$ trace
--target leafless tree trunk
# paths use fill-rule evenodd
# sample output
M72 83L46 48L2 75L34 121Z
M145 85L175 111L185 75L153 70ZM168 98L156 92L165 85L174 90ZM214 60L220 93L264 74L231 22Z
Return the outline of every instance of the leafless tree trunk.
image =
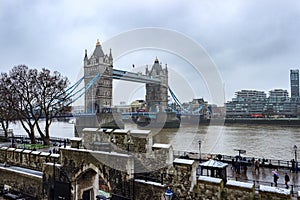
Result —
M64 77L58 72L51 73L49 69L42 69L40 72L35 69L30 69L24 65L20 65L13 68L9 73L9 75L5 74L1 74L0 85L0 122L3 123L3 127L6 128L7 123L13 120L19 120L21 124L31 140L31 143L36 143L35 130L37 130L45 144L50 144L50 127L54 118L61 112L64 110L64 106L70 102L70 97L66 94L65 90L69 83L68 79ZM45 128L41 127L40 122L41 118L45 118Z

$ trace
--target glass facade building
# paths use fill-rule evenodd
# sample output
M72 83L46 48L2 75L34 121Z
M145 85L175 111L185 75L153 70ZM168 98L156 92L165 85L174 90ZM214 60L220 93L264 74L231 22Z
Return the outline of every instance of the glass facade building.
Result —
M298 103L299 99L299 70L297 69L291 69L290 72L290 79L291 95L291 100L293 101L297 101Z
M235 98L225 104L226 110L226 118L261 118L268 117L279 118L283 118L298 117L298 112L300 103L292 101L289 97L288 91L281 89L275 89L270 91L269 92L269 96L267 97L266 93L262 91L250 90L245 90L239 91L235 93Z

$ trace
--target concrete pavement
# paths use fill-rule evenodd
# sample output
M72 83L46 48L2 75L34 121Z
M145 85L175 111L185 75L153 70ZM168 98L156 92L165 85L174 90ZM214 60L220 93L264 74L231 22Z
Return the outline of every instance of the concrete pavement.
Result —
M248 166L246 173L242 168L238 174L236 170L232 169L232 165L230 163L227 168L227 175L228 179L234 180L251 183L251 182L255 184L256 186L261 185L274 186L273 177L273 172L271 172L275 170L275 168L260 167L259 171L255 171L254 166ZM279 175L278 183L277 187L281 188L285 188L285 173L289 174L290 180L289 185L290 189L292 188L294 193L298 191L300 191L300 173L292 172L288 169L284 168L278 168L277 171Z

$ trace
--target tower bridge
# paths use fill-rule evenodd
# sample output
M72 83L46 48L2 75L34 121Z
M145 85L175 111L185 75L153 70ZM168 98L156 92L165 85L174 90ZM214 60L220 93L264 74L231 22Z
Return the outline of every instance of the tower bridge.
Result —
M168 107L168 69L166 64L163 68L157 57L150 69L147 67L144 74L125 71L124 70L114 69L112 52L111 48L109 54L105 54L98 39L96 45L91 57L87 55L87 50L85 50L84 60L83 58L84 66L84 77L83 77L85 88L84 110L86 114L95 114L94 116L90 115L80 116L80 118L76 120L76 130L79 131L86 127L106 127L111 128L116 127L123 128L123 124L121 116L104 111L108 110L112 107L113 91L113 79L136 82L145 84L146 90L146 94L145 98L147 106L146 111L149 112L165 111ZM176 127L180 125L179 121L176 117L176 113L171 114L164 114L167 115L166 119L172 118L172 124L175 120Z
M159 106L163 110L167 108L168 98L168 73L167 64L164 69L156 57L155 61L151 69L147 68L145 74L139 73L135 73L122 70L114 69L113 62L113 58L111 48L109 54L110 55L104 54L101 44L98 39L95 49L90 57L87 56L87 50L85 50L84 63L84 82L86 86L98 73L101 73L99 77L89 90L87 92L85 96L85 112L98 112L104 108L112 107L112 83L113 79L117 79L127 81L137 82L146 84L146 100L149 111L154 105L155 107Z

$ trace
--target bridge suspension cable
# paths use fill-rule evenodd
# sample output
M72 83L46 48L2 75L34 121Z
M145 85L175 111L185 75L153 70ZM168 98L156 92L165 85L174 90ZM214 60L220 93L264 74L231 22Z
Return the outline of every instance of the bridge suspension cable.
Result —
M63 101L63 100L64 98L65 99L69 98L70 94L71 96L72 94L77 88L81 83L83 81L84 77L81 78L74 84L65 91L64 91L61 93L57 95L56 95L55 99L56 97L56 101L52 103L51 107L52 105L52 107L58 104ZM61 99L60 98L63 94L64 93L68 93Z
M64 99L69 98L67 99L71 99L71 101L67 103L64 107L68 106L76 101L84 95L90 87L94 85L94 84L98 79L100 77L100 73L101 72L97 73L95 77L94 77L83 87L78 90L79 91L74 92L76 89L80 84L84 78L85 77L83 77L72 86L71 87L67 89L68 93L64 98ZM59 100L59 101L51 105L52 107L56 105L62 101L63 100ZM75 95L79 95L76 98L72 99Z
M186 112L191 112L186 109L184 107L176 96L175 94L169 86L168 88L170 93L175 102L182 110Z
M84 87L78 90L78 91L68 97L71 98L78 94L80 95L74 99L65 106L67 106L73 103L80 98L86 93L89 88L93 86L96 81L97 83L97 81L100 76L100 72L98 73L97 73L95 77L88 82Z

